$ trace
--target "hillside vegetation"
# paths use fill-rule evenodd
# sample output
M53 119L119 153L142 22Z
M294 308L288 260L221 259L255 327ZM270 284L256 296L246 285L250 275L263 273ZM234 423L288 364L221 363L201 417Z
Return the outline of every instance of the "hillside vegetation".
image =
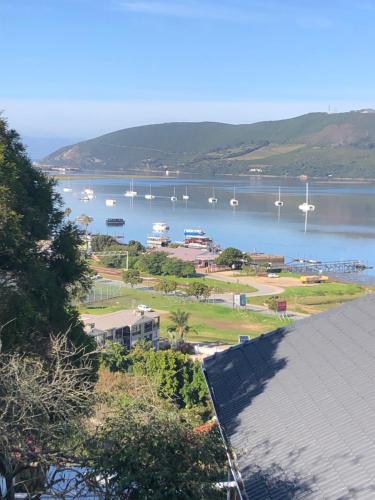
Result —
M297 175L375 178L375 111L363 110L344 113L311 113L290 119L237 125L207 122L197 123L169 123L136 127L118 131L62 148L47 156L41 163L46 165L71 167L103 173L110 172L156 173L162 172L167 168L186 173L197 173L206 175L260 173L271 175Z

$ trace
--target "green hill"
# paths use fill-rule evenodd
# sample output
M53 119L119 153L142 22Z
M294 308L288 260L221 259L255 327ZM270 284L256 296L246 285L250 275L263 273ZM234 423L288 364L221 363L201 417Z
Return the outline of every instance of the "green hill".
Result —
M111 133L59 149L42 160L43 165L74 167L84 171L150 173L169 169L189 173L212 175L217 174L261 172L272 175L301 175L375 178L375 110L362 110L345 113L312 113L285 120L236 125L209 122L197 123L170 123L129 128Z

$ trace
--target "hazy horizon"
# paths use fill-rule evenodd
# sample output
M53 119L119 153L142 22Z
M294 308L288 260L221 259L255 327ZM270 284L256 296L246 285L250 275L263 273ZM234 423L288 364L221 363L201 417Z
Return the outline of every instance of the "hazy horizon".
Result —
M32 155L50 152L62 139L74 142L116 130L144 124L177 121L216 121L234 123L246 123L287 118L315 111L344 111L374 106L375 67L371 64L374 44L375 0L335 0L327 2L256 0L63 0L56 2L45 0L2 0L0 8L5 49L2 54L2 77L0 83L0 109L13 127L29 140Z

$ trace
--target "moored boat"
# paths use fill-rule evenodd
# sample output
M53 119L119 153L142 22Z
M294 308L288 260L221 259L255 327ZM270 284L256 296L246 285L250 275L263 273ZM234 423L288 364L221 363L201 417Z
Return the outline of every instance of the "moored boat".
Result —
M152 236L148 236L147 239L147 247L151 249L159 248L168 246L170 242L171 241L169 237L165 235L160 235L158 236L154 235Z
M185 230L184 228L184 233L185 237L190 236L203 236L206 234L205 231L200 228L186 228Z
M169 231L170 228L168 224L164 222L156 222L154 223L153 224L153 230L154 232L163 233Z
M111 226L121 226L125 225L125 220L122 218L107 218L106 221L106 225Z
M126 197L133 198L137 196L137 191L134 190L134 182L132 178L130 185L130 189L125 192L124 195Z

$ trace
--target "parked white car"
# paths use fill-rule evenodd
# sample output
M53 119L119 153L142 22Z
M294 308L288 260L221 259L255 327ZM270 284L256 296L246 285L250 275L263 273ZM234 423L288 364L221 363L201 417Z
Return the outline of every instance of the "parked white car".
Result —
M139 304L137 307L138 311L143 312L148 312L152 311L152 308L144 304Z
M280 276L276 273L268 273L268 278L277 278Z

